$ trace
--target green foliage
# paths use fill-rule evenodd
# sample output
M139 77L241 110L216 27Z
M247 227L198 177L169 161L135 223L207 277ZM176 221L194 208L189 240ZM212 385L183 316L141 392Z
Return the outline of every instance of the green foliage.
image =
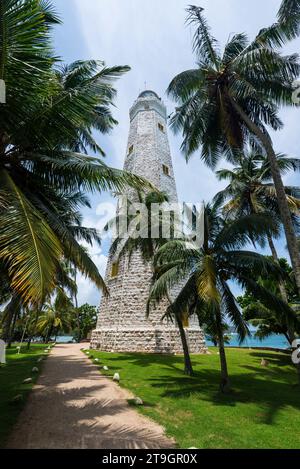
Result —
M73 338L79 342L83 339L86 339L89 333L96 327L97 319L97 308L88 304L85 304L76 309L75 307L72 318L73 332Z
M21 295L24 303L40 308L55 288L54 280L62 258L74 264L83 275L87 276L106 294L106 286L96 266L79 243L84 240L90 244L94 241L100 242L99 235L96 230L82 226L81 207L90 205L85 192L109 190L119 191L129 184L134 188L151 187L142 179L132 174L108 167L100 158L105 154L93 137L93 131L109 132L116 123L110 111L117 92L112 83L130 68L126 66L107 67L102 61L78 61L66 66L52 52L51 27L59 22L51 2L35 0L1 1L0 16L0 78L5 79L7 91L7 103L1 104L0 121L0 177L1 183L0 206L0 260L5 266L12 288ZM96 152L100 157L87 155L88 151Z
M50 303L45 304L42 311L38 313L38 318L36 322L36 326L34 333L45 337L45 342L49 341L52 335L58 336L57 335L62 332L66 332L70 331L72 322L72 315L74 310L74 306L71 300L62 289L58 289L54 300Z
M266 156L249 149L237 154L235 163L233 169L223 169L216 171L217 178L221 181L228 181L228 185L214 197L214 201L223 206L224 213L234 218L253 213L267 212L271 212L273 217L277 219L279 224L281 223L279 209L274 185L272 179L269 162ZM300 197L300 188L297 186L285 186L285 190L290 209L293 215L295 224L299 223ZM300 159L294 158L290 158L282 154L277 154L277 163L282 175L286 174L290 171L295 171L300 169Z
M278 23L286 34L288 40L294 39L299 36L300 32L300 0L282 0L282 2L278 14Z
M202 159L213 169L223 155L232 162L236 150L242 149L246 141L251 141L254 145L253 136L242 116L237 111L238 106L253 123L262 129L269 125L276 131L283 126L278 114L279 105L292 104L292 83L299 76L300 66L296 55L284 56L274 47L270 48L270 35L284 35L280 28L266 29L261 31L251 43L245 34L236 34L232 36L221 54L219 43L212 35L203 14L203 7L189 6L188 11L188 19L195 27L193 46L197 62L197 68L180 73L171 82L168 88L168 93L177 103L176 111L171 120L171 125L174 131L181 131L183 135L182 149L187 158L195 151L200 150Z
M213 346L218 346L219 342L218 336L219 332L216 329L214 321L209 321L209 317L206 317L205 324L203 321L203 331L207 339L215 345ZM223 340L224 344L230 344L231 337L229 333L230 331L230 327L228 324L224 323L223 325L222 323L222 332Z
M289 334L289 329L291 324L291 320L290 316L286 316L285 311L281 308L280 304L270 306L265 299L264 295L256 294L246 289L246 293L237 299L242 309L245 319L257 328L256 336L263 339L273 334L283 334L291 344ZM300 335L300 300L295 282L293 276L293 270L285 259L279 259L281 270L285 272L285 279L284 284L287 294L290 307L295 313L295 317L292 323L294 332ZM280 297L280 290L278 280L270 273L266 276L260 276L255 278L258 284L262 286L274 295Z

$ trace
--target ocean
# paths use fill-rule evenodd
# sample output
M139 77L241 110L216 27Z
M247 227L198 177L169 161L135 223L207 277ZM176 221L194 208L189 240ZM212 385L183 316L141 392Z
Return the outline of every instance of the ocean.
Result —
M286 338L282 335L272 335L262 341L254 337L254 334L246 339L242 344L239 343L237 333L231 333L231 339L230 343L225 346L244 347L270 347L284 349L288 348L289 345ZM58 336L57 339L57 343L67 343L73 340L73 336ZM207 339L207 346L213 346L212 342Z
M272 335L267 338L263 340L260 340L253 335L249 337L241 344L239 342L237 333L231 333L231 339L229 344L226 344L226 346L247 347L251 348L252 347L270 347L284 349L288 348L289 344L285 336L281 335ZM212 346L213 344L207 339L207 345Z

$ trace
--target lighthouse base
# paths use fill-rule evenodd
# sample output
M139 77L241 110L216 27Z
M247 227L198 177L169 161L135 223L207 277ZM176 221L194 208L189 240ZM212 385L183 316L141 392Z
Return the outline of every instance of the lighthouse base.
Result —
M166 354L183 353L179 330L175 328L167 328L162 326L154 328L147 327L143 328L104 328L93 330L90 346L93 349L109 352L130 352L153 353ZM203 332L198 328L187 328L185 330L190 353L195 354L207 353L207 349Z

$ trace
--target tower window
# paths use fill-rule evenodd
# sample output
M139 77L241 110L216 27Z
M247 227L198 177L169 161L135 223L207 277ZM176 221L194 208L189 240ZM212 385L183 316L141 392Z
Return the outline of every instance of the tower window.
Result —
M183 315L182 320L182 324L184 328L188 328L189 326L189 313L187 312L186 311Z
M128 155L132 154L134 149L134 147L135 146L131 145L128 150Z
M112 262L111 277L113 278L117 277L119 272L119 262L114 262L113 264Z
M160 123L158 123L158 127L161 132L164 132L164 126Z
M162 166L163 168L163 173L168 176L170 175L170 171L168 166L163 164Z

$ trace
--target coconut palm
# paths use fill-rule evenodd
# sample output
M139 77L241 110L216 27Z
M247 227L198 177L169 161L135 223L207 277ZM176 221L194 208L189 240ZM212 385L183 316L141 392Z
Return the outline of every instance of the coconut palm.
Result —
M2 336L8 343L9 346L14 339L16 329L22 328L22 333L25 331L28 337L28 347L29 349L32 339L37 331L37 324L41 314L41 310L34 305L28 306L25 305L21 297L14 292L12 292L10 300L5 309L1 318L1 324L3 328ZM42 309L44 312L45 305L51 304L51 300L54 294L63 306L67 307L70 301L68 297L73 297L77 290L77 286L72 276L72 269L69 268L68 263L62 259L56 274L55 285L57 286L51 296L47 297Z
M254 297L251 293L246 291L244 295L238 298L239 303L243 309L243 311L247 320L257 321L257 324L252 324L260 327L258 328L257 335L262 338L266 337L272 333L285 335L285 336L291 346L295 338L295 334L290 334L289 325L282 314L275 309L271 310L264 305L260 298ZM278 262L282 270L286 272L286 277L284 281L286 300L292 309L298 312L299 308L299 297L292 270L286 259L282 258L278 260ZM257 282L276 295L281 295L281 289L278 280L269 274L267 277L260 276L257 280ZM295 332L299 335L300 331L300 317L297 313L298 319Z
M80 208L89 203L84 193L107 190L123 190L127 184L140 188L145 181L131 174L107 167L99 157L87 155L88 151L96 152L100 155L105 154L93 137L93 131L108 132L116 123L110 111L116 92L112 83L130 68L126 66L108 67L100 61L79 61L63 67L53 53L51 43L51 27L59 22L50 2L37 0L1 1L0 16L0 78L6 82L6 104L0 104L0 259L6 267L12 289L21 296L24 303L33 303L38 309L55 287L56 272L63 257L72 263L106 293L105 284L94 263L80 245L80 240L99 240L96 231L81 226Z
M116 235L111 246L110 252L116 259L120 259L123 255L128 255L129 262L134 251L140 251L144 261L153 264L154 256L158 249L168 241L162 230L164 217L165 214L169 214L166 206L166 213L164 213L164 203L168 201L168 197L163 193L159 193L151 191L145 194L138 192L134 195L137 202L145 207L147 215L145 219L145 212L141 211L137 214L134 205L135 202L128 198L126 200L126 205L121 201L116 217L106 225L105 230L116 230ZM194 374L184 327L184 315L177 315L171 306L172 302L171 295L168 291L165 300L170 307L167 309L166 313L162 319L168 319L175 322L178 327L182 344L184 359L184 373L190 376ZM182 226L177 222L175 213L173 219L167 216L170 221L170 237L173 238L182 231ZM149 307L145 312L148 316L152 313ZM140 231L138 237L134 232L135 228ZM159 213L156 212L158 204L160 207ZM156 233L155 238L152 233Z
M219 203L224 204L223 209L226 214L231 217L238 218L243 215L254 213L269 212L280 221L279 211L275 188L272 181L269 162L265 156L250 150L240 155L237 162L239 164L232 169L222 169L216 172L217 177L220 181L225 180L229 181L228 186L217 194L214 199ZM285 186L286 197L293 217L294 224L299 225L300 205L300 187ZM282 176L291 170L299 170L300 166L300 160L295 158L289 158L285 155L277 155L277 163ZM278 263L278 257L272 237L268 236L267 238L273 259ZM281 295L284 301L288 301L285 287L282 282L280 285Z
M203 14L203 8L191 5L188 9L188 22L196 27L193 43L193 47L197 60L197 68L180 73L171 82L168 88L168 93L177 103L176 111L171 120L171 125L174 131L182 131L183 137L182 148L187 158L201 147L201 158L213 169L223 155L232 161L236 151L241 151L248 140L256 147L261 147L268 158L288 247L298 287L300 292L300 256L291 215L272 142L267 129L267 125L276 131L283 126L278 114L279 106L292 104L293 81L299 76L300 68L297 55L283 56L278 50L296 31L291 23L278 23L260 31L251 43L245 34L236 34L232 36L221 53L218 42L212 35Z
M38 319L36 323L36 327L35 332L41 334L45 338L45 342L49 341L53 335L57 336L59 332L66 332L70 330L72 326L72 314L74 310L74 306L71 300L65 293L63 290L59 289L54 300L44 306L43 311L39 314Z
M275 188L273 183L269 164L266 156L249 149L239 155L232 169L223 169L216 171L216 175L219 181L228 181L229 183L225 189L216 194L214 200L220 204L224 204L223 209L225 213L234 218L247 214L271 211L280 220ZM297 222L297 218L300 214L300 186L285 186L286 197L291 211L295 218L295 223ZM295 171L300 169L300 159L287 157L285 154L276 154L277 162L282 176L286 174L290 171Z
M224 343L224 336L225 324L229 320L234 326L242 342L249 333L248 328L244 320L230 287L229 281L233 280L256 295L263 296L269 307L279 306L292 323L295 317L294 313L287 304L257 283L253 279L253 275L272 273L279 279L282 274L280 267L271 260L255 252L248 251L241 249L249 242L260 242L266 234L276 228L270 217L266 214L260 214L244 216L238 220L226 221L217 205L205 207L205 218L204 241L203 247L199 249L194 243L188 243L183 240L172 240L161 247L155 257L156 279L149 296L149 305L159 303L172 287L183 281L183 287L171 306L178 316L188 312L198 314L201 326L208 325L217 337L220 357L221 373L220 390L227 393L230 387Z

